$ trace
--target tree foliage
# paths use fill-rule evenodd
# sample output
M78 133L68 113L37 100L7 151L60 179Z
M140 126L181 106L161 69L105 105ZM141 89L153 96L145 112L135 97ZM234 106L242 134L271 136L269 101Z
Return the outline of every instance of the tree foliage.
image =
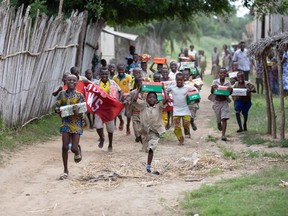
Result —
M244 6L248 8L252 9L256 16L261 16L262 14L266 14L270 13L286 15L288 14L288 0L246 0L242 0Z
M134 26L140 23L147 23L156 20L173 19L178 18L181 20L186 21L197 14L224 14L231 11L231 6L229 0L159 0L155 1L147 0L82 0L71 0L67 1L64 1L63 8L63 12L66 14L70 14L72 10L77 10L79 11L88 10L91 17L97 19L102 18L109 24L114 26L117 25L123 25ZM11 4L18 6L22 4L26 7L30 4L35 3L35 1L41 2L41 8L36 8L41 10L41 12L48 10L51 16L58 13L58 8L59 0L47 0L44 9L43 6L43 0L11 0Z

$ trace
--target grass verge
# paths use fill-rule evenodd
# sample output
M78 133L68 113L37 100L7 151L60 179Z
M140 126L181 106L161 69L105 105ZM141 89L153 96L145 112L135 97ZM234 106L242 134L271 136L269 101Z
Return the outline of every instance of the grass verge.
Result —
M262 216L269 215L287 215L287 201L288 197L287 188L283 188L279 186L280 180L287 180L288 176L287 167L278 166L260 172L260 173L249 176L223 180L213 185L204 185L198 190L186 193L184 200L181 202L181 206L185 211L187 216L196 214L203 215L211 215L215 216L220 215L245 215L249 216L256 215Z
M52 136L59 134L59 128L61 119L60 119L58 115L54 114L52 114L39 119L34 121L23 128L9 129L1 129L0 132L0 152L4 150L12 151L16 148L33 143L41 142L46 141Z

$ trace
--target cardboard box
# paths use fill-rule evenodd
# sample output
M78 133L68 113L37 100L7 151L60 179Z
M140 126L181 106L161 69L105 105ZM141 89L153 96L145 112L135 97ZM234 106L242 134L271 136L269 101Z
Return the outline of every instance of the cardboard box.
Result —
M234 72L231 72L227 75L229 75L229 78L237 78L238 71Z
M216 95L225 96L229 96L230 95L230 91L228 91L226 86L218 86L218 89L214 89L213 94Z
M195 68L191 68L190 71L191 76L192 75L197 74L197 69Z
M166 58L162 58L156 57L154 59L154 63L157 64L166 64Z
M201 99L199 92L195 91L191 91L193 92L188 92L186 98L187 96L187 103L188 105L193 101Z
M162 93L162 83L160 82L142 82L142 84L141 91L144 92L151 92Z
M247 96L247 89L241 88L233 88L233 91L231 96Z
M61 115L62 118L65 117L74 115L73 110L73 106L77 105L77 106L79 109L79 113L86 113L87 111L86 103L84 102L82 103L81 103L70 105L62 106L60 107Z

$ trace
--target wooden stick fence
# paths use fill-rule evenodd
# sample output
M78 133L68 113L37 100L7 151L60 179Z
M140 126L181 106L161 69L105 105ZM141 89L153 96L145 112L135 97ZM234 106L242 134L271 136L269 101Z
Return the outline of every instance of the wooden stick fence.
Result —
M29 6L27 9L25 16L23 16L23 6L19 8L15 14L15 8L10 8L3 4L0 7L0 106L0 114L6 127L11 127L23 124L31 119L48 113L55 100L52 96L53 89L61 83L63 73L69 71L71 67L75 65L78 53L78 47L83 46L84 42L83 32L88 28L90 34L94 36L94 40L93 45L97 43L102 26L89 24L93 27L87 27L87 13L81 13L73 12L70 18L64 21L43 15L37 17L32 26L32 19L29 15ZM84 47L85 58L92 60L92 55L88 56L91 51L86 52ZM86 60L85 67L88 64Z

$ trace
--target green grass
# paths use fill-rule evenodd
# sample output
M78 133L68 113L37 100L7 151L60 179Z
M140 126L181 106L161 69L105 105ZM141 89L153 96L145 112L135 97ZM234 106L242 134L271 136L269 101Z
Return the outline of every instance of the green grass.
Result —
M36 120L32 122L23 128L9 129L0 129L0 152L4 150L6 150L10 151L22 146L34 143L46 141L52 136L58 135L59 133L59 128L61 120L59 116L55 114L53 114L44 117L38 120Z
M199 215L228 216L242 215L253 216L287 215L287 203L288 197L287 188L279 187L280 179L287 180L288 176L287 168L279 166L266 170L254 175L237 178L223 180L212 185L205 185L195 191L187 192L184 199L181 203L181 207L185 210L186 215L190 215L199 214Z
M235 159L239 158L239 154L236 152L230 149L223 146L219 146L220 151L223 153L224 158L228 159L237 160Z
M213 142L215 143L220 139L213 136L209 135L208 135L206 139L206 142Z

